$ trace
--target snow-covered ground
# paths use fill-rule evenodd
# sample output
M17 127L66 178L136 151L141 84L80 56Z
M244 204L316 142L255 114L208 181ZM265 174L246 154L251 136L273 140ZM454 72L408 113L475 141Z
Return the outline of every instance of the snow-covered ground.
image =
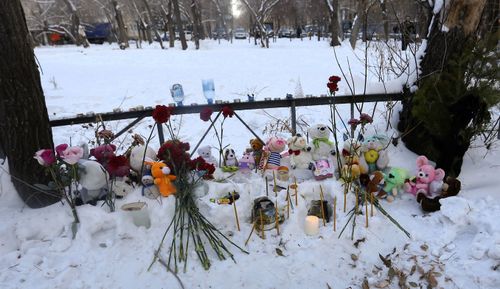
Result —
M219 261L214 253L210 253L212 265L209 271L204 271L192 251L186 273L177 274L186 288L360 288L365 279L371 288L398 288L398 273L410 287L425 288L429 283L438 288L500 288L500 182L498 178L500 155L495 147L486 154L485 148L472 148L466 153L461 175L462 189L459 196L442 200L442 210L431 214L423 213L411 195L405 195L390 204L382 200L383 207L412 235L410 239L379 212L369 219L369 228L365 227L364 216L359 216L351 241L351 225L339 239L339 232L348 219L342 208L343 195L341 183L333 180L319 182L309 181L300 184L298 204L280 227L280 236L274 231L267 231L265 240L253 234L247 246L243 246L252 229L250 219L252 200L265 193L265 183L260 176L254 175L225 183L207 182L199 191L199 207L208 219L237 244L249 251L248 255L232 247L236 263L231 260ZM327 42L279 40L268 49L261 49L243 40L233 44L204 41L200 51L162 50L157 47L121 51L115 46L94 46L89 49L70 47L37 48L35 52L42 68L42 81L50 118L73 116L78 113L110 111L118 107L126 109L140 105L145 107L171 103L169 88L175 83L183 84L187 104L204 102L200 80L210 78L215 80L217 100L246 99L247 93L255 93L257 99L283 97L288 93L295 93L299 78L304 94L325 95L328 76L342 74L335 60L334 52ZM172 197L158 201L146 199L136 190L117 202L117 206L138 200L147 202L151 220L151 228L136 227L124 211L109 213L106 206L79 206L78 211L82 222L74 240L71 233L72 216L68 206L57 204L38 210L27 209L18 198L5 171L0 172L0 288L181 288L177 279L158 263L147 271L160 240L173 214L174 201ZM388 64L377 60L380 55L389 60L382 46L369 49L367 92L397 91L409 76L376 72L388 70ZM337 232L333 231L332 222L320 227L320 235L305 236L304 223L309 201L319 198L320 184L329 203L337 196ZM335 50L339 63L358 93L364 90L364 51L362 47L354 52L345 45ZM231 145L240 156L253 136L235 118L224 121L224 143ZM263 130L275 121L270 117L289 118L286 108L263 111L247 111L239 113L257 133L265 137ZM208 126L195 115L172 117L182 139L195 144ZM94 129L76 125L54 129L55 144L92 140ZM401 144L389 147L390 165L415 171L415 155ZM298 108L298 116L309 124L329 123L330 114L327 107ZM233 190L239 191L241 198L236 202L242 230L237 231L232 207L210 203L209 198L220 197ZM367 134L382 133L391 136L398 133L386 128L387 116L384 104L377 104L373 125L369 125ZM132 132L147 136L154 120L145 118ZM340 105L339 110L344 122L350 118L349 105ZM126 125L126 121L107 123L109 129L117 131ZM338 94L349 94L350 90L343 76ZM378 254L391 259L393 270L386 268ZM124 150L132 139L128 134L119 139ZM211 132L204 144L216 145L216 138ZM348 208L354 207L354 196L348 195ZM374 104L365 104L364 112L371 113ZM286 191L281 191L278 197L281 208ZM397 105L390 122L396 125ZM402 63L409 54L395 56ZM384 280L395 274L391 284ZM284 137L289 137L288 132L277 132ZM151 143L157 149L156 137ZM376 83L381 77L385 84Z

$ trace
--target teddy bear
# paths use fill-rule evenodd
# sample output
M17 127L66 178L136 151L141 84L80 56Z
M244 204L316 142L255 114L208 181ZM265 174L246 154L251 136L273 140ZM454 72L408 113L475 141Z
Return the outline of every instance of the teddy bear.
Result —
M99 162L91 160L85 160L81 159L78 163L79 179L79 184L81 187L79 190L79 197L83 204L88 203L95 205L97 200L103 199L108 193L109 174Z
M427 197L425 193L421 192L417 193L417 202L419 202L421 206L423 211L428 212L432 212L440 210L441 205L439 201L441 199L453 196L456 196L459 192L461 188L461 183L457 178L447 177L443 185L440 195L432 199Z
M252 156L254 157L256 165L260 163L264 145L264 143L258 139L254 138L256 139L251 139L249 143L250 143L251 148L252 152Z
M240 172L244 173L248 173L255 168L255 160L251 153L249 152L245 152L242 157L239 161L239 168Z
M148 159L152 160L156 159L156 154L155 150L148 146L140 145L136 145L138 146L135 146L130 150L129 159L130 166L135 172L140 173L143 168L143 162Z
M151 166L151 174L154 179L154 183L158 188L159 191L162 196L167 197L171 195L176 193L176 187L172 183L172 181L176 180L176 176L170 174L171 170L165 163L161 162L155 162L145 161L145 164Z
M389 160L388 154L384 148L388 145L388 141L387 137L378 135L374 135L365 139L362 141L361 148L360 165L363 169L369 173L378 170L383 170L388 166Z
M360 184L364 187L365 187L367 193L374 195L379 193L381 191L384 184L384 174L380 171L376 171L371 174L372 175L365 174L361 174L359 177Z
M288 153L290 157L290 164L292 169L312 169L312 161L313 161L311 152L311 147L308 146L306 139L299 134L298 134L288 139L287 144L289 149Z
M215 167L217 162L211 151L211 147L207 145L208 146L203 146L199 148L198 147L197 153L206 161L204 162L214 165Z
M311 151L313 160L329 159L332 156L336 154L336 149L335 144L331 141L329 139L330 132L328 126L323 124L318 124L313 126L308 129L308 133L312 140L313 145Z
M348 138L344 140L342 152L342 156L341 161L342 165L341 176L346 180L354 180L359 178L360 174L368 173L360 164L360 158L361 150L360 152L361 145L360 141L355 139Z
M286 141L282 138L274 136L270 138L266 143L265 150L264 169L270 169L275 170L281 166L281 157L282 159L281 153L285 150Z
M384 177L385 183L384 189L376 196L379 198L387 198L387 201L392 202L394 199L403 188L405 181L408 177L408 173L405 169L393 167L389 171Z
M329 139L330 132L328 126L323 124L318 124L313 126L308 129L308 133L312 140L312 146L311 148L312 158L314 162L314 167L313 174L316 180L321 180L327 178L333 177L335 170L334 161L330 158L336 154L336 148L335 144L331 141Z
M441 191L445 174L444 170L440 169L436 169L430 164L428 159L424 156L418 156L416 162L418 169L416 177L415 182L408 180L404 185L404 190L409 193L413 194L415 197L419 192L423 192L429 197Z

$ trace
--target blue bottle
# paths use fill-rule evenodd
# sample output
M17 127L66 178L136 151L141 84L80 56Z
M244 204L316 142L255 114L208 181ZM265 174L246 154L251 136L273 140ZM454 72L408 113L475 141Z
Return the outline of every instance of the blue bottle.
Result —
M177 106L183 106L184 94L183 90L182 85L178 84L174 84L170 90L171 92L172 97Z
M215 88L213 79L204 79L203 81L202 79L202 84L203 92L208 104L213 104L213 103L215 96Z

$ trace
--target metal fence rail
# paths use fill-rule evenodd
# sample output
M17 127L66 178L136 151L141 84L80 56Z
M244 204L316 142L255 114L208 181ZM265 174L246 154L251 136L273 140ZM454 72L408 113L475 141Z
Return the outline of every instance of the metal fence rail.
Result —
M200 113L203 109L208 107L216 111L221 110L224 106L229 105L234 111L247 110L251 110L271 108L283 108L288 107L293 110L297 107L306 106L312 106L332 104L345 104L359 102L396 101L403 100L403 94L371 94L369 95L341 96L329 97L319 97L291 98L256 101L234 102L226 102L209 105L209 104L194 105L176 106L174 112L175 115ZM97 113L90 115L84 115L66 118L54 119L50 120L50 125L54 127L94 122L98 120L107 121L137 118L141 119L152 115L153 108L144 108L146 109L120 112L113 112Z
M273 108L290 108L291 118L291 122L293 134L296 132L296 107L312 106L336 104L349 104L365 102L392 101L399 101L403 99L403 94L378 94L345 96L336 96L332 97L328 96L299 98L288 98L282 99L278 98L272 99L266 99L262 101L250 101L242 102L238 100L231 102L227 102L212 104L204 104L200 105L196 104L181 106L175 106L173 114L178 115L199 113L206 108L210 108L214 111L220 111L225 106L230 106L234 111L251 110ZM103 121L111 121L136 118L120 131L114 135L114 139L126 132L144 118L151 116L154 108L150 107L143 109L134 109L130 111L111 112L82 115L68 118L63 118L50 120L50 125L54 127ZM158 125L158 135L160 144L164 143L163 125ZM255 137L261 140L259 136L235 113L236 116ZM207 131L196 147L197 147L206 135Z

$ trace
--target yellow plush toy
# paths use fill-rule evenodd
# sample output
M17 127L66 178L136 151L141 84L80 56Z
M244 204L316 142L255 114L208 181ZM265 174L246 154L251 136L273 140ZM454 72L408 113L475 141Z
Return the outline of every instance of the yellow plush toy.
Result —
M151 173L154 178L154 184L158 187L159 191L162 196L167 197L171 195L176 193L176 187L172 183L176 178L176 176L170 174L170 169L165 163L161 162L148 162L148 161L144 163L151 166Z
M360 157L361 153L360 149L361 145L358 140L351 139L347 139L344 143L342 153L342 158L341 160L343 165L341 171L341 177L345 180L351 181L359 178L360 174L366 173L366 171L360 164Z

